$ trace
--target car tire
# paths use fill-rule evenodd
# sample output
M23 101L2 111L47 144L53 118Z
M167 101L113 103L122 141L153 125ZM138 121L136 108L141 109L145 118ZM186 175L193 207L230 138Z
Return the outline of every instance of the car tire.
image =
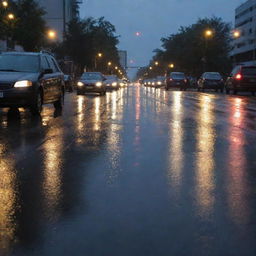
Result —
M36 96L34 104L30 107L31 113L34 115L40 115L40 114L42 111L43 100L42 97L42 93L39 91Z
M60 96L58 100L53 103L56 110L57 109L62 109L64 104L64 95L63 91L62 91Z

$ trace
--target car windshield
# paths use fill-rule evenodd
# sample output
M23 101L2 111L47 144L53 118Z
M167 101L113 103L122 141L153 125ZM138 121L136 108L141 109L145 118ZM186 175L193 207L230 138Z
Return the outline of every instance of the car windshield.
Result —
M39 57L34 55L0 55L0 71L17 72L22 72L35 73L39 71Z
M84 73L81 78L87 80L101 80L101 75L96 73Z
M255 68L253 67L249 67L247 68L242 68L242 73L245 75L249 75L256 76L256 66Z
M174 79L185 79L185 75L181 73L180 74L176 73L178 74L173 74L170 76Z
M215 80L219 80L222 79L221 75L217 73L206 73L208 74L204 74L204 78L209 79Z

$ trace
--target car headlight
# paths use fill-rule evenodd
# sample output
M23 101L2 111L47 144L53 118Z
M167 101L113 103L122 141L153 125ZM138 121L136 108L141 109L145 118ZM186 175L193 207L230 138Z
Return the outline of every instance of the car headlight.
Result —
M79 81L77 84L77 86L81 87L82 86L85 84Z
M112 83L112 86L117 86L117 82L113 82L115 83Z
M123 87L124 85L124 83L120 83L120 86Z
M14 86L16 88L20 88L31 87L32 86L32 82L27 80L22 80L24 81L17 81Z
M102 82L97 82L96 85L97 87L101 87L102 86Z
M163 83L159 81L158 80L157 84L160 85Z

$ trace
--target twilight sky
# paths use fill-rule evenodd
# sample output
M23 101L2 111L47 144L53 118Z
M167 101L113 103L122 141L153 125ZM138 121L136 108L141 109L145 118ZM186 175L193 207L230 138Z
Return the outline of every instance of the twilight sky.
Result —
M210 17L214 15L221 17L228 22L234 22L234 11L237 6L246 0L85 0L81 7L81 18L90 16L97 18L103 16L116 27L117 33L120 37L120 41L119 48L128 51L128 61L134 60L133 64L127 64L134 66L146 66L153 55L152 51L161 46L160 38L165 37L176 32L180 26L184 26L192 24L200 17ZM141 36L136 36L135 32L141 32Z

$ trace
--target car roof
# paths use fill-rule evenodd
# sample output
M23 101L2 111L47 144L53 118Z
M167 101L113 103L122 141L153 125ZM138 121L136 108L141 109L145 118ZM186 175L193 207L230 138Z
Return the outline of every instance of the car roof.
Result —
M101 74L101 72L85 72L82 74Z
M3 52L0 54L5 55L25 55L38 56L42 54L38 52Z

